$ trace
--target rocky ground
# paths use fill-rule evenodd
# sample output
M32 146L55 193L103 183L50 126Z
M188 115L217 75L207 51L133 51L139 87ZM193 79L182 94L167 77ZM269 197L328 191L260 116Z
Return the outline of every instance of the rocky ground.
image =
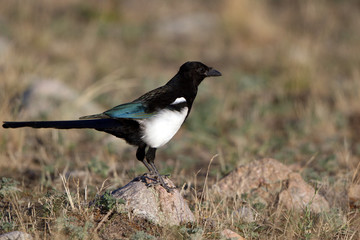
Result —
M222 78L208 79L202 83L191 113L185 124L170 143L158 151L156 162L162 174L170 174L169 179L178 189L171 195L159 187L147 189L141 181L131 181L147 171L135 158L135 149L118 139L93 131L70 131L22 129L0 129L0 229L1 239L30 239L228 239L360 239L359 197L360 169L359 53L360 23L359 4L355 1L270 1L264 2L240 0L212 1L123 1L67 0L54 2L40 1L0 1L0 120L65 120L100 112L127 101L163 84L172 77L183 62L198 59L223 72Z

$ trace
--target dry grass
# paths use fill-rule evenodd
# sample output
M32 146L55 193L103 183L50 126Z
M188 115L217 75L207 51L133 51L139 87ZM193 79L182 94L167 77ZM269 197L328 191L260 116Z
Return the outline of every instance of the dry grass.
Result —
M246 0L209 1L164 3L160 1L92 1L69 0L58 2L41 0L37 1L0 1L0 120L23 120L26 116L22 110L21 96L26 89L39 79L57 79L80 93L74 101L61 100L61 105L48 110L48 114L38 118L55 119L76 118L84 114L93 114L80 109L91 101L97 103L103 110L129 100L163 83L172 76L180 64L188 60L200 60L219 69L223 74L222 79L210 79L203 83L190 118L170 144L158 152L157 163L164 173L170 173L178 186L188 185L185 195L197 217L197 224L175 228L160 228L133 218L124 213L110 215L103 226L110 226L124 237L139 239L154 235L160 238L217 239L221 230L225 228L233 229L248 239L360 239L360 220L359 211L348 206L347 187L360 178L355 176L360 158L360 112L359 108L360 90L360 23L359 4L355 1L281 1L257 2ZM97 212L86 204L98 194L125 183L146 170L134 157L135 151L120 140L114 141L103 134L84 131L66 131L25 129L11 130L0 129L0 174L2 181L0 208L0 233L18 229L26 231L41 239L104 239L114 237L101 226L94 232L106 213ZM261 206L248 197L226 198L209 194L207 188L238 165L246 163L260 157L272 157L300 169L303 177L312 185L316 185L329 202L332 210L328 213L292 212L277 206ZM256 222L245 223L234 213L244 205L257 211ZM176 21L191 18L193 28L182 25L178 32L172 32ZM67 192L59 175L65 176ZM214 159L208 171L209 161L216 154ZM69 171L74 177L67 178Z

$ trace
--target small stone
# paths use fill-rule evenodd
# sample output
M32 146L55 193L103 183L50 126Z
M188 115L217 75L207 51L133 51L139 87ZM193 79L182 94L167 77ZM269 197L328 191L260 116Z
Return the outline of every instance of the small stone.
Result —
M254 211L250 208L246 206L242 206L241 208L233 212L233 214L243 221L247 223L254 222L255 220Z
M360 206L360 184L351 184L348 190L348 197L350 206L355 208L359 208Z
M24 232L18 231L12 231L14 232L9 232L2 235L0 235L0 240L31 240L33 239L31 235Z
M226 239L237 240L247 240L241 236L237 233L229 229L224 229L221 233L221 237Z

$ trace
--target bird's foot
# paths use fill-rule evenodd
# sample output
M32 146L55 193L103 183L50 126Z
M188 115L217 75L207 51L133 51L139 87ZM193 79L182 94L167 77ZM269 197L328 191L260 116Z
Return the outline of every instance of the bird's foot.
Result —
M170 175L162 175L154 173L145 173L142 177L151 181L146 181L145 179L146 186L149 187L160 185L167 190L167 192L171 193L173 189L176 189L176 187L171 187L167 184L165 182L163 178L163 176L165 177L169 177Z

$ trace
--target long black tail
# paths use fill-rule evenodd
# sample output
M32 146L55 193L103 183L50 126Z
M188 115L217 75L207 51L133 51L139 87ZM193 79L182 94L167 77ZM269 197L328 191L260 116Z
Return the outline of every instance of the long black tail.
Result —
M83 128L102 129L106 129L116 127L120 125L119 121L112 119L91 119L89 120L80 120L58 121L31 121L13 122L9 122L5 121L2 126L4 127L2 128L19 128L23 127L42 128L46 128L67 129L71 129L75 128L79 129Z

